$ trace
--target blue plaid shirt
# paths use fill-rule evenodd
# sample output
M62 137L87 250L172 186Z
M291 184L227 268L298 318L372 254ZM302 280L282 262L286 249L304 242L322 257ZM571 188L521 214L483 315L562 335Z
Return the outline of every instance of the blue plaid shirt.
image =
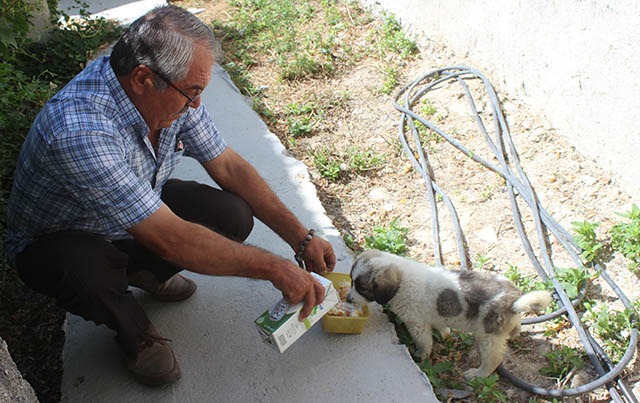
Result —
M125 230L144 220L161 206L160 191L183 154L202 162L210 161L224 151L226 144L215 128L210 115L203 104L197 109L190 108L168 128L161 131L157 156L147 137L149 128L119 83L109 63L109 57L105 56L91 63L48 102L36 118L22 148L8 205L6 251L9 262L15 264L15 256L39 236L57 231L75 229L102 235L107 239L122 239L131 237Z

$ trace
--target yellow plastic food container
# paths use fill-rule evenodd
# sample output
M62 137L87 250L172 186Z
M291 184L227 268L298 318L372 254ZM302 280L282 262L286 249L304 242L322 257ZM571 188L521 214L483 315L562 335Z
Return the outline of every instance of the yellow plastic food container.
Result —
M322 328L324 332L331 333L360 334L363 330L364 326L370 315L366 304L362 309L364 315L355 317L339 316L335 316L327 314L322 318ZM323 276L331 281L332 281L335 289L339 291L339 287L346 282L350 284L351 280L349 274L341 273L328 273Z

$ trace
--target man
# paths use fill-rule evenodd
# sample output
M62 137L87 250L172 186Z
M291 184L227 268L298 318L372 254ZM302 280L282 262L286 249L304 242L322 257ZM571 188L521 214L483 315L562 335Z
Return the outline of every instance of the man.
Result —
M114 329L125 365L142 384L163 385L179 379L180 371L174 354L127 287L138 286L163 301L182 301L193 294L196 285L177 273L183 269L203 274L240 276L269 280L290 303L303 302L302 319L324 298L324 289L310 274L288 260L261 249L243 244L253 227L254 215L284 239L309 271L321 273L333 270L336 258L330 244L303 226L275 195L255 170L223 141L199 97L209 82L214 59L219 52L211 30L189 12L172 5L155 9L134 22L115 45L111 55L96 60L51 99L37 117L23 145L8 206L6 253L25 283L37 291L55 297L66 310ZM222 190L193 182L168 178L183 153L198 160Z

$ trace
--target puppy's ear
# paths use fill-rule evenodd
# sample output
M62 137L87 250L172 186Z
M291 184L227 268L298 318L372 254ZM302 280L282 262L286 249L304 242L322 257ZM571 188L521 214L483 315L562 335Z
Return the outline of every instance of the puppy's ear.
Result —
M400 272L395 266L386 266L377 270L373 278L373 290L376 302L380 304L386 304L394 297L400 286Z

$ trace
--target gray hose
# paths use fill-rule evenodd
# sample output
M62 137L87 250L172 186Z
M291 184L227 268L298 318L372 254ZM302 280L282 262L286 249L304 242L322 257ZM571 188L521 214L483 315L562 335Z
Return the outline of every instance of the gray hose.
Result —
M463 66L454 66L434 70L401 88L392 99L393 106L402 114L399 126L399 137L406 155L424 179L432 213L432 227L434 239L434 254L437 265L442 263L436 195L442 197L449 211L456 234L462 269L469 269L470 261L466 243L454 205L449 198L435 182L432 169L420 141L414 120L419 122L436 133L465 155L486 168L502 176L505 181L517 230L524 249L542 281L550 279L555 291L554 296L560 308L552 313L522 320L522 324L539 323L565 314L580 337L587 355L598 374L598 378L586 384L571 389L547 389L528 384L512 375L501 365L497 372L517 386L534 394L555 397L563 397L587 393L599 387L606 386L612 399L617 402L624 402L620 393L630 402L639 402L623 381L620 375L634 355L638 340L638 332L635 326L637 318L633 318L629 345L621 360L614 366L602 348L583 325L578 316L574 306L585 296L586 287L581 287L578 297L572 301L557 279L551 255L549 235L554 235L578 267L583 265L580 258L581 251L567 231L560 226L540 204L536 194L522 167L497 95L489 82L479 71ZM462 87L478 127L500 165L496 165L477 155L433 123L421 117L410 108L428 92L435 90L442 84L455 81ZM472 94L465 82L472 79L481 81L489 97L495 134L495 140L490 137L478 112ZM519 197L530 208L535 222L542 262L537 257L525 232L520 212ZM613 290L626 308L631 308L631 304L622 291L607 274L598 261L591 266ZM407 136L407 131L411 132L414 149L410 146ZM397 101L402 97L402 105Z

